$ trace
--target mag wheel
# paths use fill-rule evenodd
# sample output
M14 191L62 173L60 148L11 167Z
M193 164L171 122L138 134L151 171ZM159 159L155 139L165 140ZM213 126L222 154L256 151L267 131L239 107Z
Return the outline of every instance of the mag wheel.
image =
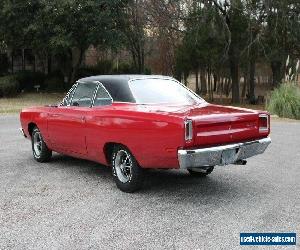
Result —
M40 131L37 127L35 127L32 132L31 139L32 143L32 147L33 155L34 159L39 162L45 162L49 161L52 155L52 151L48 149L48 148L45 142L44 141Z
M138 163L128 149L122 146L115 146L112 156L112 168L114 179L118 188L122 191L130 193L140 189L143 183L143 179L144 175L143 173L143 169L139 167Z
M188 169L189 173L193 176L198 177L204 177L210 174L214 169L214 167L208 167L204 168L194 168Z

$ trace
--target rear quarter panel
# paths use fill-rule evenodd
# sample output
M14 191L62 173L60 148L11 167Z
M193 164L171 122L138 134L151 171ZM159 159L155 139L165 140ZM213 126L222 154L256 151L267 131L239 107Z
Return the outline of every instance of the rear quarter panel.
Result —
M101 112L95 111L93 115L87 118L87 145L88 153L93 159L105 164L108 164L105 158L103 150L106 143L117 143L125 145L132 153L143 168L178 168L177 151L178 147L182 146L184 142L184 136L183 119L178 117L167 115L143 112L124 110L115 110L108 107L106 108L101 108ZM101 154L98 153L101 149Z

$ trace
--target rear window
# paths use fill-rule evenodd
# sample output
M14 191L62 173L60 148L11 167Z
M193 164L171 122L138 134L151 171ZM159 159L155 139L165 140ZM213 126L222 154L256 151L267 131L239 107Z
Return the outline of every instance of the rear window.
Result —
M158 79L152 78L154 79L138 79L129 81L129 86L136 103L141 104L177 104L190 105L197 104L203 102L203 100L191 91L186 88L176 81L171 79Z

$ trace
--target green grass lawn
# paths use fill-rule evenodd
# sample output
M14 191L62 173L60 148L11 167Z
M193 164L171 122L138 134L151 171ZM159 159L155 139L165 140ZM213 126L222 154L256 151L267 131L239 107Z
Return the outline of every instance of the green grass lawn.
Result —
M64 94L60 93L59 94L55 93L52 94L48 93L23 93L13 98L0 98L0 114L11 113L16 113L20 112L23 108L34 106L38 106L51 104L55 104L60 102L64 96Z

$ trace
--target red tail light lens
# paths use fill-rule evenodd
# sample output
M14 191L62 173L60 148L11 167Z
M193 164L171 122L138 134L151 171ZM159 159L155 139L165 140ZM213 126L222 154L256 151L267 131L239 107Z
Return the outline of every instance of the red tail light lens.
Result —
M263 114L259 116L259 131L262 132L268 132L269 130L269 116L265 114Z

